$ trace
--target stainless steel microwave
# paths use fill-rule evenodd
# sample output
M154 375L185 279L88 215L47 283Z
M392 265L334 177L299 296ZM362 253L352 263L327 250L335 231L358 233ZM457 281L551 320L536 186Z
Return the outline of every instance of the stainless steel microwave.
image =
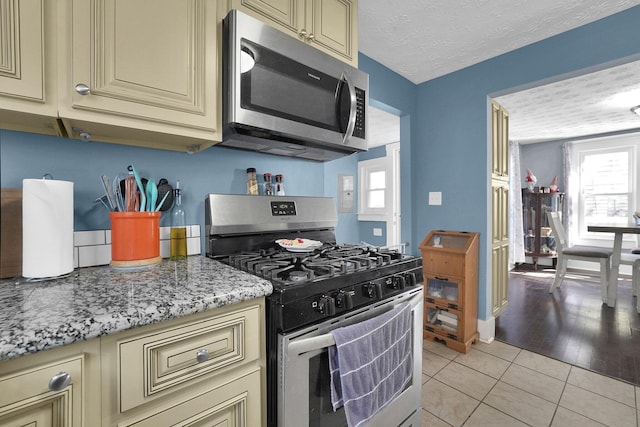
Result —
M255 19L236 10L232 10L223 21L223 146L318 161L327 161L367 149L367 118L369 79L367 74Z

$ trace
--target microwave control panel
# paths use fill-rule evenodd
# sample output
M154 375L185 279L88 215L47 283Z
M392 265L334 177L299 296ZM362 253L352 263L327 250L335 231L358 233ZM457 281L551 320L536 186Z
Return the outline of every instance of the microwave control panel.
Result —
M361 89L356 87L356 117L355 126L353 132L353 136L365 139L365 127L366 129L365 122L365 91Z

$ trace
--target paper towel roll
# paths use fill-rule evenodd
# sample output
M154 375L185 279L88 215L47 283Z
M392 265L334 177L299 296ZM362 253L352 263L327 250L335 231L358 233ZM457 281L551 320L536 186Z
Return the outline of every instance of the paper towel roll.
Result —
M42 278L59 276L73 271L73 225L74 217L73 194L73 182L39 179L23 179L23 276L27 278Z

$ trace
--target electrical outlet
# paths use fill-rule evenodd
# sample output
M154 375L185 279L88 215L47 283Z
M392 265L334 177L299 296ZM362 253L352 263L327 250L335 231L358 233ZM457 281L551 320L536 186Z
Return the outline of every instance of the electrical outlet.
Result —
M382 236L382 229L380 228L373 228L373 235L376 236Z
M440 192L429 192L429 205L442 205L442 193Z

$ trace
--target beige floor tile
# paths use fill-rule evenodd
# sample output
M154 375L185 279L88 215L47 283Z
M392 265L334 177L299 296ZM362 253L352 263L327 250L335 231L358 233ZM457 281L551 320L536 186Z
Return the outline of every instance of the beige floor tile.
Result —
M611 427L637 427L636 417L637 417L635 408L630 407L613 400L604 397L589 391L582 389L571 384L567 384L564 391L559 404L563 407L597 421Z
M435 342L428 340L423 340L423 350L427 350L431 352L439 355L450 360L452 360L460 354L460 353L448 347L443 343L439 342Z
M451 361L448 359L439 355L423 349L422 370L423 374L425 374L431 377L435 375L439 371Z
M633 407L636 407L636 394L634 386L605 376L588 370L572 366L567 382L576 386L617 401Z
M558 408L552 422L551 427L566 427L570 426L589 427L603 427L604 425L567 409L562 407L558 407Z
M422 410L422 427L451 427L451 425L441 420L434 415L429 412L425 410Z
M422 394L422 408L455 427L460 427L477 407L479 401L470 397L439 381L432 379L423 385Z
M542 398L556 404L559 402L562 393L565 386L565 382L530 369L520 365L512 364L507 370L500 380L506 383L526 391L534 395Z
M523 349L518 355L514 361L514 363L545 374L558 379L562 381L566 381L572 365L531 352Z
M534 426L546 427L550 425L556 408L555 404L522 390L500 381L496 385L490 392L483 402L529 425Z
M437 373L434 378L478 400L482 400L496 383L497 379L491 377L453 361Z
M510 364L509 362L505 360L481 351L472 351L466 354L461 354L454 360L457 362L468 367L495 378L500 378L506 370Z
M491 407L483 403L481 403L464 425L464 427L526 427L527 425L510 416Z
M497 341L494 341L489 344L484 343L479 341L474 345L476 349L495 356L512 362L517 356L520 353L521 349L508 344Z

